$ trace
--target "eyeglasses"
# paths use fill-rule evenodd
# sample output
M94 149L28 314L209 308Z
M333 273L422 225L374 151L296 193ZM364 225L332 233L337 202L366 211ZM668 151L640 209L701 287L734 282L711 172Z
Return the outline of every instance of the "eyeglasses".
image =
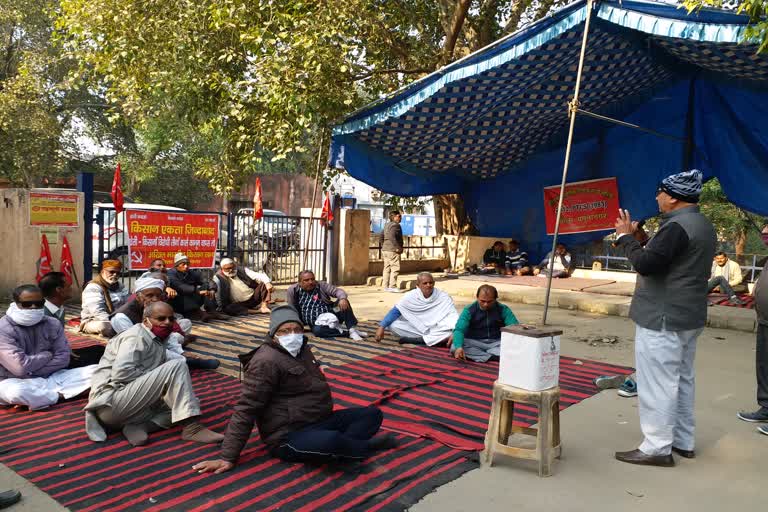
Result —
M45 301L41 300L39 301L20 301L16 303L23 309L43 309Z
M110 275L114 275L119 274L120 271L118 270L104 270L104 272L108 273Z
M297 327L295 328L286 328L278 330L275 334L278 336L293 334L303 334L304 330L303 327Z
M162 322L175 320L175 316L160 316L156 317L150 318L159 322Z

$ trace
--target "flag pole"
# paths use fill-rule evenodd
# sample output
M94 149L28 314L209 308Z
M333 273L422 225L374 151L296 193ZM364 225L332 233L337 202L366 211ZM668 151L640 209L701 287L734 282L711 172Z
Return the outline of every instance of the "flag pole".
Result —
M323 145L325 130L322 129L318 153L316 168L316 173L312 197L310 218L307 238L304 249L303 262L300 272L306 270L307 270L307 262L309 254L309 244L311 243L314 221L314 217L316 198L321 168L321 164L323 151Z
M585 23L576 78L573 98L568 107L570 122L563 169L555 226L550 256L542 324L546 326L551 290L553 269L559 229L560 225L565 186L569 167L570 156L573 139L576 117L579 105L579 98L582 75L586 52L591 15L593 7L593 0L587 0L586 10Z

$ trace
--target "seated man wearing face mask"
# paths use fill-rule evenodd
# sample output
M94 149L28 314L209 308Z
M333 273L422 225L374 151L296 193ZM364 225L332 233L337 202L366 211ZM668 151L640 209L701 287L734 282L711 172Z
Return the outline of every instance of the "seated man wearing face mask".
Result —
M111 323L115 332L119 334L127 330L134 325L141 323L144 309L149 303L165 301L163 290L165 285L163 280L154 276L162 274L150 274L150 277L144 277L137 280L134 289L136 295L118 309L111 318ZM186 359L190 368L213 369L219 367L219 361L215 359L203 359L184 352L184 345L191 341L192 321L174 314L173 333L168 337L167 344L168 359Z
M110 322L110 316L127 300L129 293L118 280L122 265L119 260L103 260L99 275L87 284L82 294L82 303L80 331L91 334L99 334L106 337L113 337L115 333Z
M222 446L221 458L196 464L193 469L201 473L210 472L221 473L233 469L256 423L260 436L267 446L271 455L290 462L325 462L335 459L363 460L376 451L394 447L397 442L392 434L377 435L383 418L381 410L374 406L334 410L330 388L303 334L303 324L296 309L286 304L274 309L271 314L269 332L265 343L240 359L246 359L242 390L229 423Z
M0 319L0 405L19 405L28 406L30 410L43 409L58 402L62 398L71 398L87 390L96 365L72 369L66 369L70 361L70 348L61 323L55 318L45 315L43 308L45 301L41 290L35 285L23 285L13 290L13 300L5 316Z
M91 441L102 442L106 440L106 430L120 430L132 446L139 446L145 444L150 433L179 424L183 426L181 436L183 440L205 443L218 443L224 436L206 429L198 420L201 415L199 401L194 393L188 367L183 359L168 359L167 341L173 330L174 315L172 307L163 302L152 302L144 308L143 321L111 339L92 379L92 388L86 408L86 432Z

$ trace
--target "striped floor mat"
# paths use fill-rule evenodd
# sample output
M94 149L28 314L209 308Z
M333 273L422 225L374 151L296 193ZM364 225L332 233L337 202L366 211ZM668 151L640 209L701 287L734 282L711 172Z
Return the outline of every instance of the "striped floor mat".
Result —
M83 400L70 401L40 412L23 412L12 409L0 409L0 435L6 451L0 450L0 461L30 480L63 505L77 511L204 511L275 510L306 511L320 510L403 511L437 487L478 466L476 450L481 449L489 412L491 387L498 371L495 364L458 363L441 350L425 347L395 352L364 361L331 368L326 371L338 407L378 404L385 412L384 428L397 432L400 445L355 466L313 466L285 463L268 456L255 431L234 471L221 475L199 475L190 470L193 463L217 457L219 448L180 441L178 428L154 434L148 446L132 448L117 433L101 444L91 443L83 433ZM213 372L193 372L194 387L202 403L205 424L218 431L224 430L238 392L239 380ZM597 392L590 379L604 373L630 373L629 368L563 358L561 367L562 407L573 405ZM529 426L536 418L533 410L525 408L516 423Z
M268 315L253 315L242 317L233 317L225 321L215 321L208 323L194 322L193 333L199 337L184 349L201 357L216 358L222 361L218 371L227 375L238 377L240 369L237 355L247 352L260 345L268 331L269 319ZM344 337L329 339L318 338L307 332L314 352L323 366L327 368L365 360L399 350L403 348L391 334L387 333L381 343L373 342L373 336L378 326L377 322L362 320L357 328L370 336L360 343ZM107 340L102 337L83 334L70 327L66 332L73 350L98 343L105 344ZM68 308L68 316L79 314L79 310Z

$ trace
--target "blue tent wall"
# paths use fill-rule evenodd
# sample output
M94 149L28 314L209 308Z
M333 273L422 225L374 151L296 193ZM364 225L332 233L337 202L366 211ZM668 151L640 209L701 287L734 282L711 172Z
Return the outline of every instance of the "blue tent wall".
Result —
M420 81L350 117L334 130L330 164L346 168L352 175L385 192L400 195L462 194L470 218L482 235L504 238L517 237L534 253L545 252L552 239L545 234L542 187L560 184L564 155L567 114L565 105L575 72L574 49L583 28L584 4L581 0L530 27ZM568 182L617 176L621 205L639 219L656 215L655 188L664 176L693 166L702 170L706 178L718 176L728 197L738 206L768 216L768 57L754 57L754 46L739 45L746 18L722 11L705 11L691 16L669 4L607 0L599 4L589 66L585 67L585 108L685 140L672 140L579 115L577 121ZM496 169L485 180L461 166L490 147L503 153L486 152ZM478 90L494 86L510 75L509 89L498 89L497 103L487 112L487 103L477 102ZM454 160L461 165L446 169L418 153L422 139L435 155L462 155ZM456 136L477 118L492 121L487 139ZM453 127L446 128L445 105L461 107L463 94L477 111L464 118L453 112ZM496 140L492 131L500 119L546 133L546 140L501 127ZM498 154L515 154L515 141L535 150L525 158L500 162ZM564 235L565 243L576 244L602 237L606 232ZM508 107L509 97L520 97L519 107ZM541 74L533 64L546 61L547 71ZM529 73L539 73L538 82L526 82ZM429 130L438 129L436 143L430 142ZM499 60L515 51L510 61ZM557 93L557 103L546 98ZM546 132L548 123L558 128ZM450 76L453 82L439 82Z

